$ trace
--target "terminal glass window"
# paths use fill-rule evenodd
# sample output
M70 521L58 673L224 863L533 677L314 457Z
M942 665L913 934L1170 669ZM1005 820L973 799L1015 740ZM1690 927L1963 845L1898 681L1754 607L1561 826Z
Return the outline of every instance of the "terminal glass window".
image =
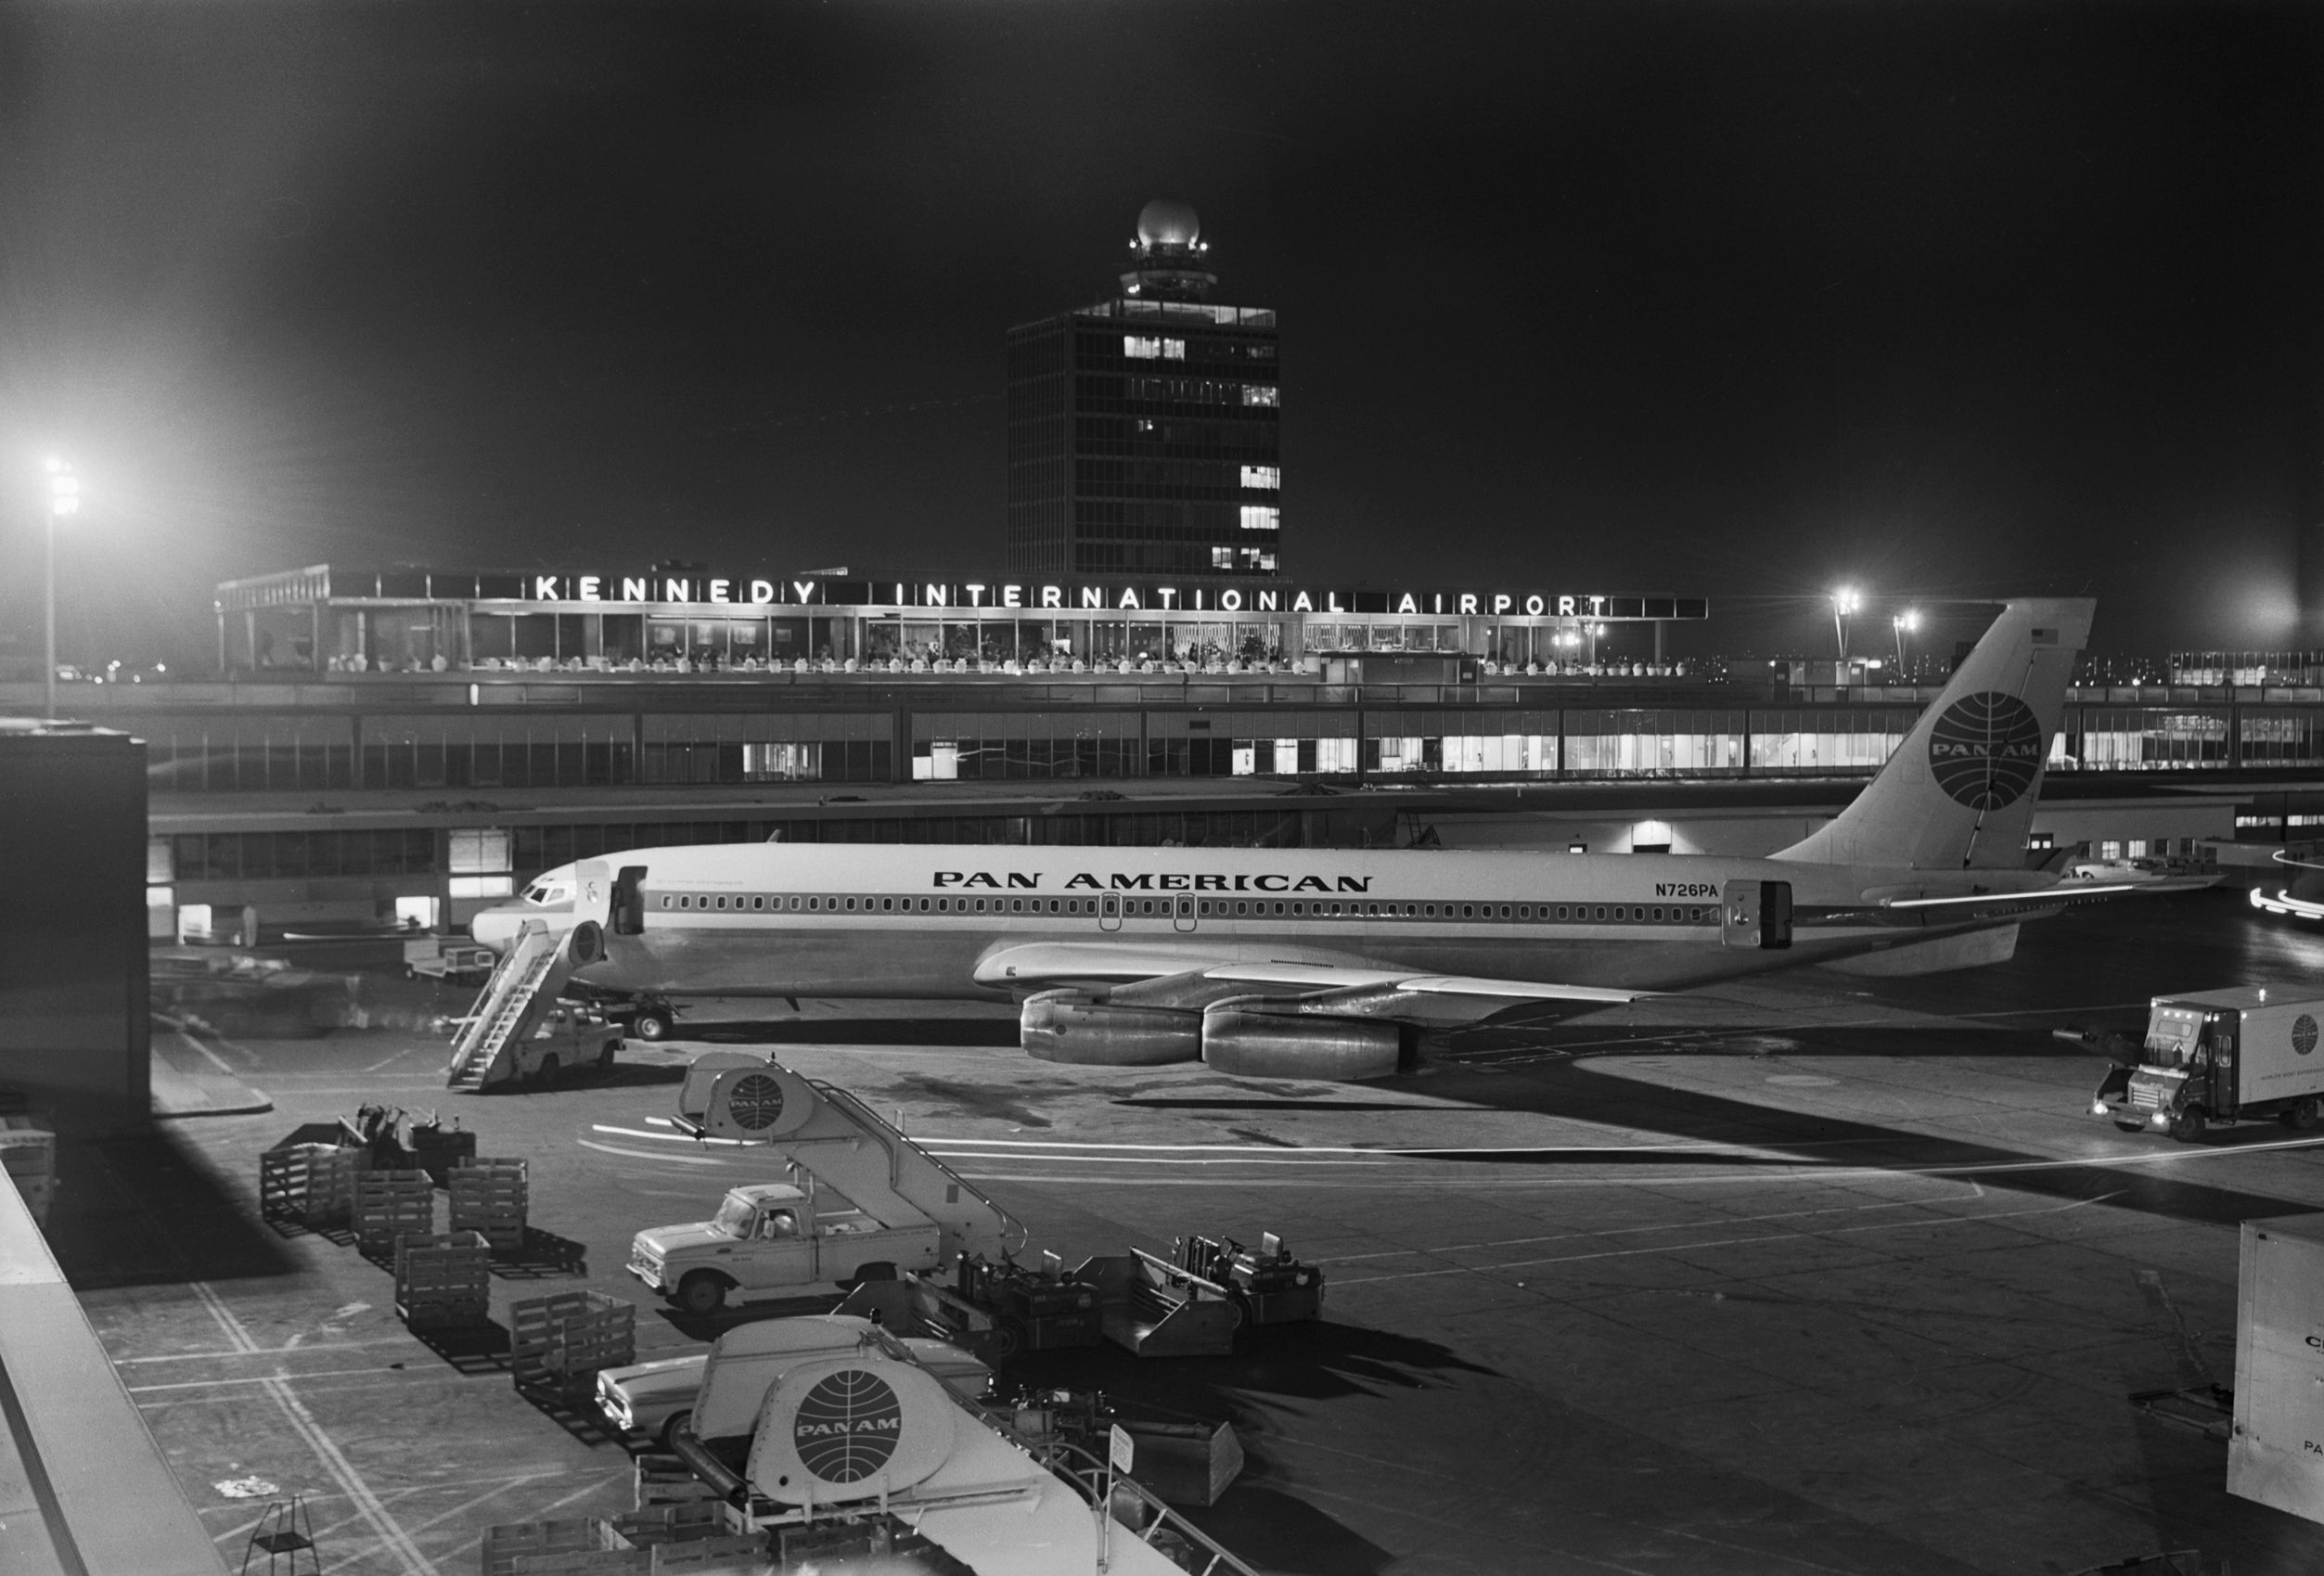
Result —
M1918 710L1874 708L1824 708L1810 710L1778 709L1752 712L1749 763L1753 774L1778 775L1868 774L1877 770L1901 743L1918 717Z
M1564 770L1574 775L1618 776L1740 775L1744 769L1744 713L1679 710L1573 710L1565 714Z
M2324 765L2324 713L2312 709L2258 711L2246 710L2240 718L2239 739L2242 765Z
M2069 718L2067 759L2084 770L2166 770L2225 765L2228 759L2228 720L2224 711L2176 711L2085 707Z

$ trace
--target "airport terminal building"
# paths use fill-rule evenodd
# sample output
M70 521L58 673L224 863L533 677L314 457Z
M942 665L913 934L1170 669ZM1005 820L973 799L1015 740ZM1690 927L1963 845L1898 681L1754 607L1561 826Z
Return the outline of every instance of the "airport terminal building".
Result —
M996 575L992 581L738 575L672 570L553 573L349 570L334 564L233 582L216 591L221 677L72 688L72 711L146 741L152 798L148 896L155 933L402 919L455 926L549 866L627 847L765 839L1380 847L1409 843L1765 852L1831 813L1893 752L1935 691L1822 663L1702 673L1650 660L1655 628L1708 615L1704 598L1503 586L1340 587L1276 582ZM2250 782L2324 766L2324 690L2216 685L2073 690L2035 839L2129 857L2191 853L2197 841L2324 825L2324 808L2288 789L2259 804Z

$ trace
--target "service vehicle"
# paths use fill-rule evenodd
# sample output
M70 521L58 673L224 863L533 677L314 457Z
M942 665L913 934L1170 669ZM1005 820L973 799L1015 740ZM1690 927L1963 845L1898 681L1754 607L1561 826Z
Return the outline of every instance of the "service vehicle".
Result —
M465 1092L514 1083L553 1084L571 1070L590 1066L609 1070L623 1044L623 1029L590 1004L563 994L576 954L571 935L558 940L535 930L526 933L522 944L498 958L469 1015L451 1020L455 1035L446 1072L447 1087Z
M2296 1130L2314 1129L2324 1111L2324 1055L2318 1055L2324 996L2277 987L2254 986L2152 997L2146 1031L2136 1063L2117 1063L2093 1095L2092 1114L2110 1117L2125 1132L2164 1131L2183 1142L2199 1138L2211 1124L2273 1118Z
M700 1404L700 1393L716 1352L722 1391L747 1390L755 1383L760 1399L785 1364L803 1354L826 1355L862 1348L913 1361L937 1376L952 1392L971 1403L985 1396L993 1370L969 1353L942 1340L894 1335L867 1319L824 1315L745 1326L722 1337L718 1347L671 1358L600 1370L596 1383L598 1409L617 1429L648 1437L668 1450L678 1427L689 1424ZM706 1415L715 1419L721 1409L715 1405Z
M498 961L498 955L491 948L448 937L431 936L404 942L403 949L406 978L416 980L424 978L456 982L480 981L489 977Z
M695 1315L715 1313L730 1300L739 1301L820 1283L853 1283L862 1277L891 1278L898 1268L923 1269L936 1262L940 1234L932 1220L884 1224L844 1198L815 1188L811 1173L800 1172L807 1186L777 1182L733 1187L708 1221L649 1228L635 1236L628 1269L645 1284Z
M726 1332L710 1352L695 1415L669 1429L674 1454L724 1506L724 1525L782 1548L814 1538L815 1548L888 1552L896 1526L950 1556L944 1568L1032 1576L1082 1576L1109 1570L1117 1576L1257 1575L1142 1483L1063 1443L1029 1449L872 1320L827 1317L759 1321Z
M901 1271L925 1271L962 1252L1006 1258L1024 1242L1023 1227L958 1174L844 1091L802 1076L766 1058L741 1053L709 1053L693 1062L680 1089L675 1128L700 1141L741 1148L765 1147L794 1179L735 1187L708 1220L637 1232L627 1266L643 1283L697 1316L714 1313L730 1301L786 1294L800 1287L894 1278Z

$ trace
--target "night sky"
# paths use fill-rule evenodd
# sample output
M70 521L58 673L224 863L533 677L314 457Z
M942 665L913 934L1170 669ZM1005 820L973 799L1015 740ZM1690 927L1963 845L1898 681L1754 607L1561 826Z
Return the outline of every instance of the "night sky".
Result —
M2098 594L2102 650L2295 644L2299 532L2319 519L2319 292L2324 275L2324 15L2315 5L1242 4L15 4L0 20L0 618L36 650L41 454L53 445L79 464L90 498L62 558L67 660L202 656L214 580L315 561L584 569L687 557L741 574L837 565L990 575L1002 567L1005 328L1110 293L1141 204L1169 195L1199 209L1226 300L1283 314L1286 554L1298 580L1708 595L1718 616L1693 647L1830 651L1831 584L1923 599L2035 591Z

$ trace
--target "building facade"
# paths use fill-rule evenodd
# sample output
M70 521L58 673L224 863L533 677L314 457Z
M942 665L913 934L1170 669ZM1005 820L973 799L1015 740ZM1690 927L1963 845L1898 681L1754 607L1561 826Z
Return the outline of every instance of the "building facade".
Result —
M1192 210L1160 200L1146 206L1119 296L1008 331L1007 569L1021 575L1119 574L1265 578L1285 573L1278 338L1273 311L1212 303L1206 298L1214 282Z

